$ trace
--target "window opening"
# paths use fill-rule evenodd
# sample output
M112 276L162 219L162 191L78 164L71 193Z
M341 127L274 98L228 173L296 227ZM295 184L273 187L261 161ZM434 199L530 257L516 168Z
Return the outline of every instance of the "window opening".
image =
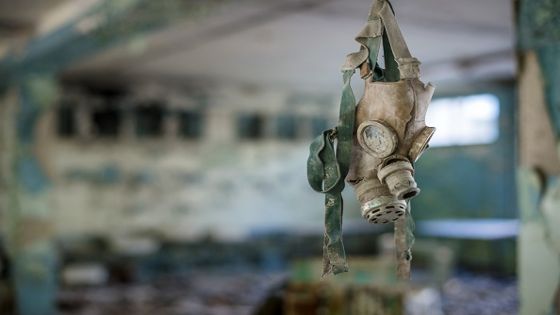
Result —
M202 134L203 120L201 112L189 111L181 111L178 113L179 127L179 135L183 138L191 139L195 139L200 138Z
M70 138L76 135L77 132L76 119L75 115L76 111L72 104L66 103L62 103L57 109L56 115L57 117L57 133L59 137L64 138Z
M92 111L92 125L94 134L98 137L105 138L114 138L118 136L120 130L122 119L122 114L117 108L105 106L104 107L96 108Z
M163 127L164 111L162 103L152 103L150 104L140 105L134 109L135 131L138 137L159 137L163 135Z
M276 135L279 139L288 140L292 140L297 138L297 119L294 115L288 114L284 114L276 117Z
M264 137L265 121L263 116L259 114L241 114L238 118L237 125L237 129L239 138L244 139L254 140L259 139Z
M430 142L430 147L461 145L466 145L489 144L494 142L498 139L499 133L499 119L500 107L499 100L495 95L489 94L481 94L470 96L434 99L428 109L426 120L428 126L432 126L438 128Z

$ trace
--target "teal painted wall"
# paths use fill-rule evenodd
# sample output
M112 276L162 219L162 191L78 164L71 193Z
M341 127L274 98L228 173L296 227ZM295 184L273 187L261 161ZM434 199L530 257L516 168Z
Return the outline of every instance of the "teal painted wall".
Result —
M474 88L441 95L436 97L449 97L483 93L488 93L496 95L500 102L499 137L495 143L484 145L476 145L430 148L416 164L416 179L423 192L412 201L413 213L414 220L420 220L450 218L517 218L518 212L516 206L514 173L515 175L515 127L514 120L515 94L513 85L505 84L501 86L491 86L484 88Z

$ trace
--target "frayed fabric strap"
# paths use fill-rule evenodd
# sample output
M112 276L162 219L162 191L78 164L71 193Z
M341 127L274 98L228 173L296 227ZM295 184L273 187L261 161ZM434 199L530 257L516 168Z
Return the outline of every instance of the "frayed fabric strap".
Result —
M390 42L390 48L398 65L400 75L400 79L411 79L419 77L419 68L420 62L415 58L411 54L406 43L389 4L387 1L383 0L380 8L377 14L381 19L389 42Z
M323 275L336 274L347 271L348 267L342 239L342 225L343 205L342 192L345 186L345 178L348 172L351 158L356 105L356 100L351 87L351 79L356 69L365 63L370 64L370 60L376 61L381 39L380 21L378 18L375 22L367 24L357 38L358 42L362 45L359 52L349 55L343 71L343 87L340 105L339 122L335 128L325 131L313 141L310 147L310 153L307 164L307 176L310 185L314 190L325 194L325 230L323 252Z
M356 103L351 86L351 78L355 70L348 70L343 73L344 84L341 101L339 120L337 127L324 132L313 141L310 147L310 153L307 164L307 173L309 184L314 190L325 194L325 229L323 251L323 275L336 274L347 271L348 267L342 239L342 223L343 207L342 192L345 186L345 178L348 172L350 160Z

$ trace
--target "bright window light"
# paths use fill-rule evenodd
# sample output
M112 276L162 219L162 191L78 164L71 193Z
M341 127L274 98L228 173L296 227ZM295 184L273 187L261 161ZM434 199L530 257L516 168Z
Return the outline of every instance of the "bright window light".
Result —
M430 142L430 147L462 145L488 144L496 141L499 134L499 100L495 95L489 94L482 94L463 97L441 98L433 100L428 109L426 117L426 122L428 126L436 127L436 131Z

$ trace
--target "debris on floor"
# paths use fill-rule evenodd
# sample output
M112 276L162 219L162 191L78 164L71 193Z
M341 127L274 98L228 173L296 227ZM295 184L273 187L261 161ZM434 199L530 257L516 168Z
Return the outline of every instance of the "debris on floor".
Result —
M61 310L61 315L174 315L248 315L253 314L269 295L271 291L282 285L287 276L278 274L244 274L198 274L161 278L150 283L99 287L63 288L59 296L59 306Z
M514 315L518 313L518 299L517 284L515 280L495 278L489 276L466 274L460 274L446 281L442 289L443 305L444 313L448 315Z

